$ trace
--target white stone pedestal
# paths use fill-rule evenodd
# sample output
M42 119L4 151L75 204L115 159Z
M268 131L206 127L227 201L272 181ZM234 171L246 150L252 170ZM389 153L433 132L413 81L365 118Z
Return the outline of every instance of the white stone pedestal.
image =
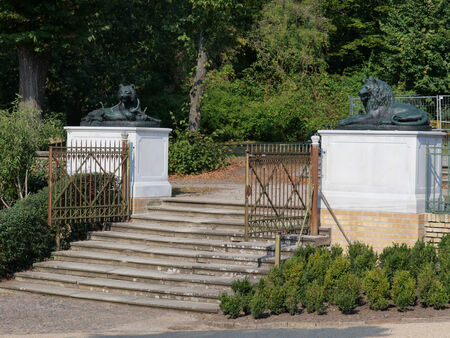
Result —
M83 126L79 127L65 127L67 134L67 145L96 143L102 145L117 141L119 145L122 138L122 134L126 134L128 142L130 146L130 186L131 190L130 195L135 206L139 200L143 201L156 197L166 197L171 196L171 186L168 180L168 145L169 141L168 137L171 129L161 128L127 127L94 127Z
M441 144L444 133L433 131L428 132L420 131L379 131L357 130L321 130L322 148L322 190L333 208L345 210L357 210L412 213L425 213L426 173L426 145Z

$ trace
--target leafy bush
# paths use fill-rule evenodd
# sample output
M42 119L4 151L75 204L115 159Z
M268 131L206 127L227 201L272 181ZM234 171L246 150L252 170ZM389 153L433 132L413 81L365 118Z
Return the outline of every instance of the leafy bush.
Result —
M438 249L438 256L440 271L440 276L441 280L445 287L448 295L450 298L450 234L445 234L442 238L439 244Z
M265 281L266 285L266 287L271 288L279 286L282 286L284 283L284 277L281 268L275 266L271 268Z
M340 246L335 244L331 246L331 259L333 260L343 255L343 248Z
M283 279L290 285L298 285L302 279L305 268L305 262L303 257L291 257L284 262L282 268Z
M347 258L340 256L335 259L330 265L326 273L324 281L325 293L326 298L329 302L333 304L336 302L335 297L336 293L337 283L342 276L350 271L350 262Z
M260 292L256 292L252 298L250 302L250 311L252 315L255 319L261 318L263 316L266 309L266 298L264 294Z
M304 275L305 282L308 283L315 281L321 285L323 285L326 272L331 262L331 257L330 252L326 249L317 249L314 254L310 255L306 267Z
M370 308L376 310L384 310L388 308L389 304L389 296L390 286L389 281L384 271L378 268L374 268L368 271L367 272L363 281L363 287L368 300L370 304Z
M205 171L214 170L228 165L227 159L230 155L229 149L214 141L212 137L204 135L200 132L188 131L187 124L183 122L179 124L178 128L174 130L173 135L170 136L169 151L169 173L176 174L196 174Z
M47 221L48 189L44 189L19 201L10 208L0 212L0 277L7 276L21 270L29 268L33 263L48 258L55 247L55 231L48 226Z
M240 296L241 296L241 306L242 310L246 315L250 313L250 302L252 298L254 293L254 289L248 277L243 278L245 279L238 280L234 280L232 283L231 287L234 293Z
M381 266L384 269L389 280L392 284L393 277L396 271L403 270L409 270L410 266L410 262L411 250L404 243L400 245L395 242L393 246L384 248L382 253L379 258Z
M308 313L316 312L319 314L325 313L325 307L324 302L325 300L324 287L316 280L309 284L306 288L305 294L302 301L302 305L305 307Z
M424 306L434 306L436 309L443 308L448 301L448 296L446 291L442 283L437 279L437 275L433 265L430 263L423 265L422 271L418 274L417 281L418 279L417 285L420 297Z
M352 243L348 246L348 256L350 260L350 269L360 277L364 276L365 272L374 268L377 260L377 255L374 251L373 248L368 245L356 241Z
M0 205L7 207L11 207L17 200L22 199L35 192L33 182L34 172L32 169L35 163L36 151L40 148L46 148L50 138L61 138L63 131L61 124L54 121L48 121L39 119L40 112L36 111L31 105L23 105L19 107L16 101L11 111L5 110L0 110ZM42 186L37 185L37 188L42 188Z
M413 276L417 278L420 271L421 271L425 264L431 264L433 267L436 263L437 259L436 250L434 246L430 243L425 244L424 241L418 240L414 246L411 250L410 263L410 270Z
M301 257L306 262L308 262L309 256L315 253L316 252L316 248L308 244L305 246L299 246L295 252L294 253L294 257Z
M409 271L403 270L398 270L394 275L393 279L393 283L391 292L391 296L394 303L401 311L405 311L409 306L413 306L415 303L416 297L415 293L416 285L415 279L411 275Z
M286 311L285 303L286 297L286 289L282 286L278 285L270 289L269 296L267 303L267 306L271 313L277 315L282 313Z
M333 299L340 310L344 313L350 313L356 308L358 299L360 296L361 288L359 280L356 274L352 273L346 273L341 275L337 281L334 291Z
M240 315L241 311L241 307L242 299L241 295L237 294L230 296L225 292L224 292L219 295L220 304L219 306L225 315L228 315L233 319L237 318Z

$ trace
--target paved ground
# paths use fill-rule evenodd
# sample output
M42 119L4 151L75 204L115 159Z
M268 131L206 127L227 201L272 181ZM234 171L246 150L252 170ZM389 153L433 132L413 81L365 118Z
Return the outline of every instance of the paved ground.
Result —
M227 320L225 316L193 314L131 306L31 294L0 291L0 337L20 337L24 336L43 337L151 337L159 338L204 337L226 338L237 337L268 337L379 337L383 336L404 337L450 337L450 317L447 312L441 312L439 317L422 319L404 317L388 323L384 320L365 322L350 316L346 321L331 321L325 316L316 316L315 322L305 316L270 316L271 320L260 321L250 320L243 321ZM223 330L233 328L239 330Z

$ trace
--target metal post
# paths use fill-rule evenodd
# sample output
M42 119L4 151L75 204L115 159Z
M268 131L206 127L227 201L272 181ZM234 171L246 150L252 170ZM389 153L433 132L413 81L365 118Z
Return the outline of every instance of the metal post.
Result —
M313 191L312 198L311 223L311 235L318 235L319 223L318 195L319 187L318 171L319 153L319 142L320 138L317 134L311 137L312 143L312 162L311 171L312 169L311 182Z
M247 142L246 151L246 160L245 181L245 241L249 240L248 239L248 235L249 231L248 226L249 228L249 209L248 211L249 205L250 186L249 183L249 146Z
M278 267L280 266L281 256L281 237L279 233L277 233L275 239L275 266Z

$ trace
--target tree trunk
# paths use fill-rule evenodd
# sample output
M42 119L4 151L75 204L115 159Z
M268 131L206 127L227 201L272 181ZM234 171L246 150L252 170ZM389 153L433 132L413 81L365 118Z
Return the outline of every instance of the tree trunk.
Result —
M49 63L49 55L47 54L38 53L34 52L33 48L28 46L18 46L19 72L19 92L21 104L30 104L42 111L45 91L45 82L47 75Z
M208 57L207 52L204 45L204 38L202 33L200 36L198 51L198 55L196 71L193 85L190 92L190 101L189 124L189 131L198 131L200 127L201 107L201 100L204 90L204 80L207 72L206 65L207 67Z

